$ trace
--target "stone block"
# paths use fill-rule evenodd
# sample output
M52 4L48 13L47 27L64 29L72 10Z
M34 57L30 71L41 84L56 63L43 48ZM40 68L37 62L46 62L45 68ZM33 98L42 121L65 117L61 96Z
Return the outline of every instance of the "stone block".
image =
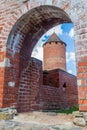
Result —
M78 117L79 118L83 117L83 114L81 112L77 111L76 111L72 113L73 115L73 117Z
M73 123L78 126L82 126L82 127L86 126L86 120L85 122L84 118L74 118Z
M82 112L83 116L83 117L87 123L87 112Z
M13 118L12 114L1 112L0 113L0 120L9 120Z

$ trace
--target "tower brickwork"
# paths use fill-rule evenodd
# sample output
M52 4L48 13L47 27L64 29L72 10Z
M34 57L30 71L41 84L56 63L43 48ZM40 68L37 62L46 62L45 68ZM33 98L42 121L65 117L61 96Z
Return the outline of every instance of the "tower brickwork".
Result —
M43 55L44 59L43 57L44 70L50 70L57 69L58 68L66 71L66 44L60 40L56 34L57 33L53 33L46 43L44 44L43 49L43 53L44 57Z

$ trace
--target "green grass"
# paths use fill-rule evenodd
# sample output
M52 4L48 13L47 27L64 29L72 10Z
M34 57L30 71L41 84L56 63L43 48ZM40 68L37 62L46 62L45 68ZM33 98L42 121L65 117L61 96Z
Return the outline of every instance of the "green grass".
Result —
M53 112L59 113L72 114L72 112L77 111L80 109L78 108L80 107L76 106L75 107L67 109L56 110Z

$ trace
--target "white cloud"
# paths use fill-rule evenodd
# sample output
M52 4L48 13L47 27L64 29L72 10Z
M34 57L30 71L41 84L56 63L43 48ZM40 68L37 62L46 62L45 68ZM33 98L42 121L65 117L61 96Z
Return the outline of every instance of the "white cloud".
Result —
M68 73L72 74L74 72L72 70L68 70Z
M74 36L74 28L71 28L70 33L69 31L69 35L72 39Z
M75 57L75 52L66 52L66 57L67 67L67 71L68 73L76 75L76 69L75 71L76 67L75 68L76 64ZM68 65L69 65L69 66L68 67ZM73 69L74 69L74 70L73 71Z
M43 48L38 46L38 47L33 50L31 57L34 57L42 61L43 61Z
M75 61L75 52L70 52L70 59L74 61Z
M58 35L61 34L62 36L63 32L63 31L61 27L63 25L59 25L55 27L54 27L48 31L47 30L46 35L52 35L53 31L54 32Z
M66 61L67 63L73 61L71 62L75 62L75 52L66 52Z

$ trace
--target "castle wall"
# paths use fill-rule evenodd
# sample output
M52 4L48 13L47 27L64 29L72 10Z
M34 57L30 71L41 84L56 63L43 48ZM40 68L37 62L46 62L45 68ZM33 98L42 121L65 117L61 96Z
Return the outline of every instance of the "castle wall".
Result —
M76 76L75 76L64 71L59 69L55 69L57 70L47 71L49 72L45 71L45 73L43 75L43 83L44 85L42 89L43 89L42 91L44 92L46 96L42 96L43 98L44 103L46 104L49 109L53 109L51 107L52 104L56 104L52 107L57 108L55 107L59 108L57 107L62 108L66 108L73 107L78 104L78 94L77 81ZM47 90L46 88L47 86Z
M77 88L69 86L68 85L65 91L63 88L64 87L60 87L58 88L53 86L43 85L40 90L40 99L39 97L40 101L40 109L45 110L50 110L57 109L55 110L60 109L65 109L75 107L78 103L78 97Z
M66 85L72 86L73 88L73 86L77 87L77 80L76 76L73 75L67 72L60 69L53 69L55 70L48 71L44 71L43 74L43 84L46 85L52 86L56 87L63 86L64 83L66 83Z
M25 69L24 68L20 76L19 86L18 93L18 97L17 102L18 100L18 104L17 108L19 112L24 112L36 110L44 110L65 108L74 107L76 104L77 106L78 96L76 82L76 77L69 74L65 72L60 70L58 71L51 71L53 72L48 75L52 75L53 81L54 84L50 85L52 86L47 85L43 85L43 79L42 66L42 62L34 58L30 58L32 59L28 62L28 64ZM55 82L59 77L59 82L57 87L53 85L56 83ZM63 88L63 85L65 81L66 83L67 88ZM54 77L53 73L55 74L55 79ZM62 95L64 96L61 96Z

